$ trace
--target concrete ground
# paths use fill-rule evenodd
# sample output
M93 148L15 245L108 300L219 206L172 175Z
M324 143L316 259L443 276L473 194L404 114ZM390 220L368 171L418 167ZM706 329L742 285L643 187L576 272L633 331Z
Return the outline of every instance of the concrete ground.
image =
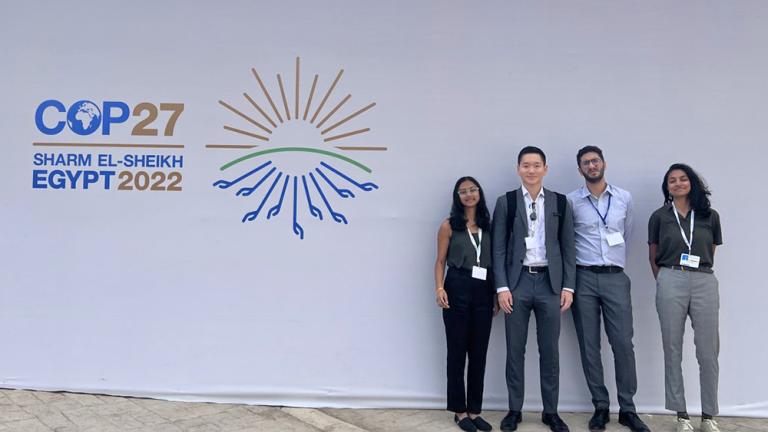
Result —
M451 415L445 411L427 410L311 409L227 404L172 402L148 399L118 397L98 395L16 390L0 390L0 432L50 432L90 431L95 432L128 431L164 432L251 431L319 432L404 431L424 432L461 430L453 424ZM768 419L724 418L717 419L723 432L745 432L768 431ZM663 415L641 415L644 420L654 432L675 431L674 417ZM522 432L549 431L540 421L538 413L523 413L523 421L518 430ZM589 413L560 413L573 431L585 431ZM483 415L497 430L504 413L490 410ZM614 412L607 431L629 431L619 425ZM698 429L698 418L693 422Z

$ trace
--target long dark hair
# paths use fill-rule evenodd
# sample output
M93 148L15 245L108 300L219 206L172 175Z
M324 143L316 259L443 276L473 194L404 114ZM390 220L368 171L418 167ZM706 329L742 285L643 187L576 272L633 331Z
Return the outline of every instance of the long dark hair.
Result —
M458 192L460 184L466 181L474 183L479 188L479 200L476 209L476 216L475 214L476 223L482 230L490 231L490 214L485 201L484 191L477 180L470 176L465 176L458 179L454 187L453 192L452 205L449 219L452 230L457 231L463 231L467 229L466 225L467 221L465 217L465 211L464 206L461 202L460 197Z
M688 165L681 163L675 163L670 166L665 175L662 185L662 191L665 204L671 203L673 199L670 194L667 183L669 175L673 170L682 170L688 178L691 185L691 189L688 195L689 202L692 209L700 213L704 216L708 215L711 205L709 198L711 194L706 184L700 176Z

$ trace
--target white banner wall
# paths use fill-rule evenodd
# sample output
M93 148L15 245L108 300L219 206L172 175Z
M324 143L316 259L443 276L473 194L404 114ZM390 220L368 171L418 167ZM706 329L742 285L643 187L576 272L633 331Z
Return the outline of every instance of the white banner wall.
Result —
M590 143L604 148L609 180L634 194L637 222L627 270L632 279L639 386L636 402L642 412L663 412L663 356L645 239L647 218L662 202L660 183L668 165L685 161L701 172L713 189L713 204L722 216L725 244L718 250L716 268L721 290L720 410L727 415L768 416L765 329L768 325L762 274L766 200L749 194L766 184L768 3L760 1L722 2L677 1L358 2L334 1L131 2L2 2L0 17L2 67L0 225L0 387L137 395L170 399L319 407L444 407L445 345L441 311L434 305L432 272L438 224L447 216L454 181L464 174L478 177L489 201L520 184L514 171L517 151L524 145L542 146L550 158L546 186L566 193L582 184L575 165L576 149ZM591 410L569 311L561 335L561 409ZM486 377L486 408L505 409L503 321L495 318ZM689 328L684 363L689 409L698 411L698 373ZM526 409L540 409L535 337L529 338ZM613 381L612 356L604 342L607 382Z

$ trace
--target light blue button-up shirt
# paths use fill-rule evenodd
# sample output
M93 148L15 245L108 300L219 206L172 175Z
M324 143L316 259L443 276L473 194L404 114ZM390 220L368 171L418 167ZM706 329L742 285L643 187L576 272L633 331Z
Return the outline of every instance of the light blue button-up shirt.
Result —
M625 267L626 261L626 246L631 236L633 203L631 194L627 191L609 184L604 192L597 198L591 195L588 188L584 186L568 194L567 197L573 207L574 219L576 256L576 264L587 266L614 266ZM621 245L608 246L606 235L612 232L620 232L625 240ZM601 218L601 215L605 217L605 224Z

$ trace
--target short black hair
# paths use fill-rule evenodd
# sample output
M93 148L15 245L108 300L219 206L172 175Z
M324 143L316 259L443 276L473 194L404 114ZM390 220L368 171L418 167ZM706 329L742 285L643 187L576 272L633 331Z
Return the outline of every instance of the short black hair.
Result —
M591 145L589 145L582 147L578 152L576 158L577 161L577 165L580 165L580 160L583 155L587 153L593 152L598 154L601 160L605 161L602 150L599 147Z
M533 146L526 146L519 151L518 158L518 166L521 161L523 156L527 154L536 154L540 155L545 165L546 165L546 156L544 152L540 148Z

